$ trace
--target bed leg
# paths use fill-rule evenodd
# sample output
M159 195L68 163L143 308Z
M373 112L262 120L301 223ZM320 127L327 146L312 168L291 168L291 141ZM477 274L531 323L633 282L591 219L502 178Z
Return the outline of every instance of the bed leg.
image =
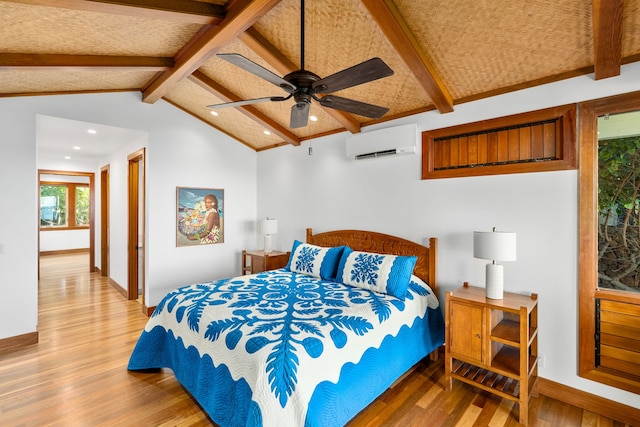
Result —
M430 353L429 356L430 360L434 362L438 360L438 349L436 349Z

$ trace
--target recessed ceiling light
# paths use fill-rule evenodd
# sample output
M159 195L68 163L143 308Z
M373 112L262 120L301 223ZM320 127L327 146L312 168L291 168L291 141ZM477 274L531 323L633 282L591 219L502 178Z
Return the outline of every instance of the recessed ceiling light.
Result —
M220 114L216 111L211 111L210 113L212 114L210 115L217 116Z
M79 150L82 148L79 146L73 146L73 149L75 150Z
M265 130L264 133L266 135L271 135L271 132L267 130Z
M98 132L94 129L89 129L87 132L91 134L95 134Z
M318 118L316 116L312 115L308 117L310 118L309 119L314 122L318 121Z
M72 157L68 156L63 157L67 160L72 159L70 158Z

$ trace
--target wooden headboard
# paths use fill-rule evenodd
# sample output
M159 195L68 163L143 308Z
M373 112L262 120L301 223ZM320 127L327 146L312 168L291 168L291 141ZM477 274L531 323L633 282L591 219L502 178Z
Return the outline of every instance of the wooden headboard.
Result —
M426 282L432 289L437 296L437 238L429 238L429 247L424 246L405 239L376 232L353 230L340 230L321 233L314 235L311 228L306 229L306 239L307 243L325 247L332 247L344 245L348 246L354 250L395 255L414 255L418 257L414 270L414 274Z

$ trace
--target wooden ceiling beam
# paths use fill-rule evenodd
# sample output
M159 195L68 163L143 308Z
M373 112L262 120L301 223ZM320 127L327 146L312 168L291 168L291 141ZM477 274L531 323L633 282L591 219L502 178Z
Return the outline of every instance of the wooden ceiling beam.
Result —
M252 26L245 32L239 36L239 40L255 53L263 59L276 70L279 74L283 76L293 71L296 71L299 67L290 60L283 54Z
M239 39L250 49L264 60L278 72L278 73L283 76L300 68L296 65L285 56L252 26L247 31L240 35ZM348 113L338 110L328 108L320 107L346 129L352 133L358 133L361 129L361 125L353 116ZM315 105L321 105L314 100Z
M623 18L624 0L592 0L592 7L593 30L594 44L594 59L595 79L597 80L620 75L621 66L622 36L622 24Z
M143 92L143 102L153 103L166 94L173 86L193 72L212 55L228 44L249 28L256 21L281 1L279 0L242 0L235 3L227 12L225 19L217 26L212 26L198 36L192 43L175 58L175 64L173 69L165 71L150 84Z
M53 7L94 12L115 14L168 20L188 23L207 24L219 24L227 15L223 6L198 1L186 0L7 0L16 3Z
M255 106L249 105L235 108L240 112L252 120L258 123L273 134L278 136L286 142L295 146L300 145L300 139L288 129L280 125L261 112ZM196 70L187 78L225 102L234 102L242 99L201 72Z
M173 59L164 57L113 56L99 55L78 55L56 54L34 54L12 53L0 53L0 70L32 70L36 69L51 70L74 69L84 70L107 69L113 69L143 71L163 71L169 69L173 66Z
M403 61L404 61L427 93L440 113L453 112L453 101L451 95L439 76L431 62L424 53L392 0L360 0L367 9Z

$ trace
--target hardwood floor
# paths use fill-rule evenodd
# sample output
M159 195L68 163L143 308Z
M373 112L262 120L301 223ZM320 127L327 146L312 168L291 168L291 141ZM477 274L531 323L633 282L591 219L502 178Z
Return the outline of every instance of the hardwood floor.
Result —
M147 320L137 301L127 301L98 274L88 272L88 254L42 256L39 292L39 344L0 355L0 426L209 426L214 425L175 379L170 370L153 373L133 373L126 370L128 358ZM449 394L442 387L444 371L442 360L435 362L424 360L349 423L349 427L382 426L517 426L518 406L458 382ZM531 400L529 419L532 426L625 426L614 421L543 396Z

